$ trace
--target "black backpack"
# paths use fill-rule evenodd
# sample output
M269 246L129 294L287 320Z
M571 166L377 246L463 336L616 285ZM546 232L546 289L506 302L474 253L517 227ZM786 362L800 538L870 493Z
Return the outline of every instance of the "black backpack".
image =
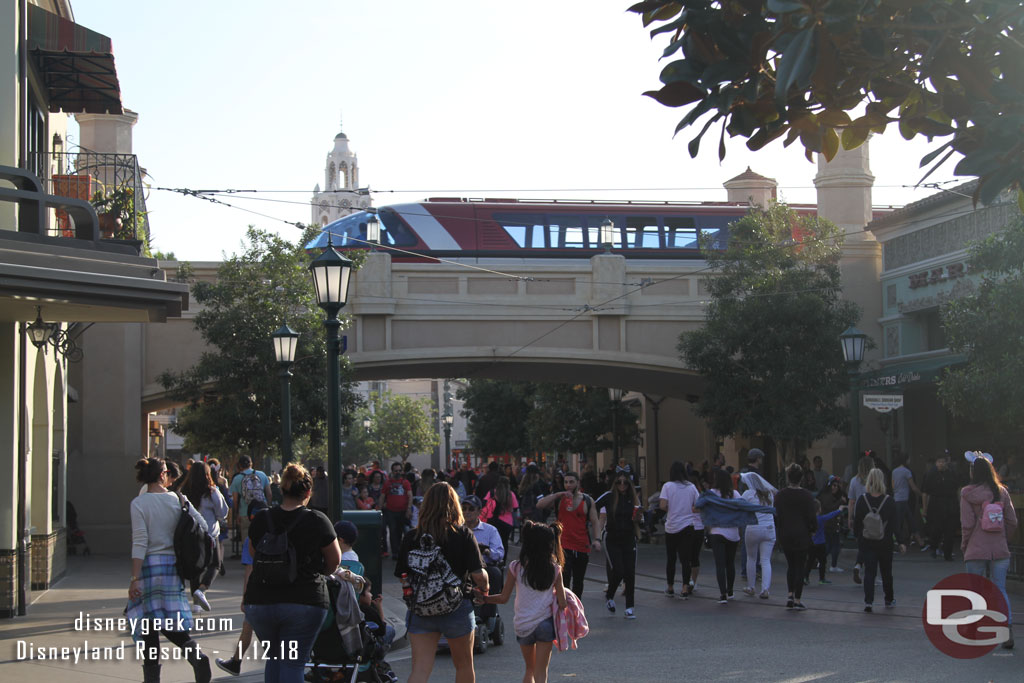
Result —
M306 515L310 511L304 510L282 529L276 529L274 522L274 518L269 509L265 511L267 521L267 530L256 545L253 566L253 573L251 578L265 585L289 585L297 579L298 563L295 548L288 534Z
M189 512L191 504L181 493L177 493L181 511L174 533L174 547L177 573L183 581L198 581L201 576L217 559L216 541Z

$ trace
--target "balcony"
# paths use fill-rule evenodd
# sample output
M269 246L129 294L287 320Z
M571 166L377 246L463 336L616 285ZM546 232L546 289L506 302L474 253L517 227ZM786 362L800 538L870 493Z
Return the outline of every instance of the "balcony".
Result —
M98 215L100 238L133 244L141 254L148 254L151 234L145 200L144 170L140 168L135 154L120 154L80 151L76 152L39 152L33 160L34 170L44 183L48 194L88 201L94 206ZM73 220L65 210L57 209L54 213L54 219L46 230L48 235L58 237L72 237L75 233Z

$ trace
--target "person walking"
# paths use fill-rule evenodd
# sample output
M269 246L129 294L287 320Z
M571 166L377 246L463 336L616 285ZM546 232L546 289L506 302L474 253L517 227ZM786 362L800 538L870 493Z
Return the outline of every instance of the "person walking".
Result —
M851 531L854 527L854 519L855 503L865 492L867 475L874 466L872 457L864 454L857 463L857 474L850 482L847 492L847 499L852 502L848 510L848 527ZM853 582L861 584L861 572L863 565L862 552L858 546L853 572Z
M591 529L597 530L599 521L593 499L579 490L579 477L574 471L564 475L566 490L545 496L537 501L537 508L542 511L553 505L557 505L557 521L562 525L561 542L565 558L565 570L563 574L563 582L581 599L591 549L601 551L601 540L591 537Z
M229 490L232 495L232 510L235 518L238 522L240 533L239 539L243 542L248 537L249 525L248 506L252 501L257 500L270 507L272 500L272 492L269 478L264 472L253 469L251 457L243 455L238 458L239 472L233 477Z
M842 547L842 542L839 515L827 521L824 528L824 534L826 549L826 555L830 562L829 571L833 573L841 573L845 570L838 566L838 560ZM824 490L818 494L818 500L821 505L822 514L828 514L837 510L846 505L847 501L843 493L842 481L835 475L829 477L828 481Z
M408 561L410 552L419 548L423 536L429 536L435 544L455 575L466 585L471 581L481 593L487 594L489 585L480 551L473 533L466 527L458 495L448 483L440 482L431 487L423 498L417 526L403 536L396 559L395 576L401 578L411 572ZM445 635L456 671L455 683L474 683L473 642L475 623L471 600L465 596L458 607L450 613L437 616L419 616L411 606L406 615L407 632L411 648L411 671L408 683L426 683L430 678L440 636Z
M189 634L193 624L192 614L183 583L177 572L173 537L181 514L181 505L178 495L167 490L170 479L165 462L157 458L142 458L135 465L137 481L146 486L146 491L133 499L130 507L132 528L131 573L125 616L135 625L132 635L135 641L143 643L143 674L145 683L159 683L161 670L159 640L161 634L181 650L183 657L192 666L197 683L209 683L212 674L209 660ZM201 514L186 500L188 514L205 528L206 523ZM181 629L142 629L141 624L183 625Z
M812 539L808 555L808 563L805 578L805 584L810 584L810 573L817 567L819 574L819 584L829 584L833 583L825 576L828 565L828 548L826 538L825 528L844 511L840 508L824 514L821 501L818 497L814 502L816 511L817 527Z
M510 482L506 476L498 476L496 483L484 496L482 500L488 513L486 520L498 530L503 546L507 548L514 524L514 516L519 507L518 500L511 490ZM478 483L478 491L480 487Z
M664 593L670 597L675 594L674 585L677 558L682 569L682 585L680 595L685 600L692 592L691 580L696 578L692 562L694 545L696 544L698 559L703 540L703 525L699 514L694 511L694 505L699 495L699 491L695 485L687 479L685 465L679 461L674 461L670 467L669 480L663 486L659 495L659 508L665 512L666 578L667 587Z
M514 587L516 589L513 628L521 648L525 667L523 683L547 683L548 669L556 633L553 616L554 602L563 610L567 604L563 583L560 579L563 562L562 548L560 542L561 527L557 522L550 526L527 520L523 522L520 558L509 565L504 586L500 594L493 595L477 594L477 601L483 604L506 604Z
M800 486L803 479L803 469L794 462L786 469L787 487L775 494L776 522L777 538L787 560L787 609L802 610L806 609L801 600L804 583L804 573L812 536L817 526L813 494Z
M898 456L897 465L891 473L892 493L896 508L896 523L893 530L900 544L909 546L912 536L916 536L914 525L914 517L911 504L914 496L920 498L920 490L915 483L912 471L908 468L904 456Z
M755 593L756 566L760 556L761 576L761 590L758 596L762 599L769 599L772 575L771 556L776 540L775 522L774 515L767 513L756 513L757 525L747 525L744 536L744 541L746 548L746 569L747 585L743 592L752 597ZM747 489L742 495L745 500L765 506L772 506L778 490L770 484L759 474L755 472L741 473L741 478Z
M719 604L724 604L733 598L733 589L735 578L735 565L737 548L740 540L739 525L731 526L710 526L708 532L715 563L717 580L720 594ZM731 476L724 469L715 469L713 473L715 486L709 492L724 499L740 498L740 494L733 489Z
M315 468L313 476L313 492L309 506L310 508L321 512L327 515L329 506L329 484L327 474L323 466L321 465Z
M1012 630L1012 611L1006 589L1006 579L1010 561L1008 541L1015 533L1018 521L1012 501L1006 487L1001 482L986 454L967 453L967 458L971 463L970 484L962 489L960 500L960 512L962 536L961 548L968 573L986 576L997 586L1003 595L1007 606L1007 625L1010 629L1010 638L1001 645L1005 649L1012 649L1014 645Z
M953 561L954 536L957 529L958 513L957 506L959 484L955 474L950 470L947 456L936 458L934 469L926 476L922 490L923 503L926 510L926 517L929 536L929 546L933 557L937 557L940 549L946 561Z
M895 501L886 493L886 478L881 469L873 468L868 475L865 493L855 502L854 523L854 532L860 548L864 564L864 580L865 612L872 613L875 591L875 578L880 569L886 608L895 607L892 567L893 555L893 536L896 525Z
M615 612L614 596L620 584L625 583L625 619L635 619L635 583L637 556L638 523L642 510L634 487L626 472L621 471L616 474L611 491L600 498L595 507L598 511L597 537L601 539L605 554L608 579L608 585L605 592L606 606L611 613Z
M216 658L214 663L221 669L234 676L240 676L242 661L248 659L246 655L253 639L253 629L251 623L244 618L245 608L243 597L240 607L243 614L243 622L237 642L231 657L226 659ZM243 596L252 570L253 559L250 540L246 537L242 542L241 563L244 568L242 584L242 592ZM264 504L257 501L249 505L250 526L253 518L268 507Z
M267 654L264 675L265 683L303 683L305 666L314 642L327 615L330 604L326 579L340 564L341 552L333 526L326 515L306 507L312 495L313 479L303 466L293 463L286 467L281 477L282 503L253 518L248 539L255 552L253 570L244 593L245 614ZM261 562L261 540L267 535L283 534L287 537L288 555L293 555L294 581L275 576L270 562Z
M216 485L207 462L193 461L190 467L180 491L200 513L205 521L210 536L215 540L219 539L220 531L219 520L225 518L229 509L226 501ZM202 576L192 580L190 587L194 603L206 611L212 610L204 593L216 577L222 565L222 559L220 543L214 545L216 555Z
M397 558L399 545L403 537L408 521L412 515L413 486L404 476L401 462L394 462L391 467L391 475L384 483L382 501L380 508L383 512L383 520L390 539L392 557Z

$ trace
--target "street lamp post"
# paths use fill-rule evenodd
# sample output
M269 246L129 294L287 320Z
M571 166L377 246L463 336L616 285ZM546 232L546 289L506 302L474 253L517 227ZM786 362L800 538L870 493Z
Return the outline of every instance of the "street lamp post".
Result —
M618 431L617 426L617 416L619 404L623 395L623 389L609 388L609 396L612 403L613 441L613 452L616 465L621 457Z
M449 413L442 416L442 418L445 440L445 463L450 462L451 452L451 433L453 421L453 415Z
M849 402L851 414L851 447L852 463L856 468L856 461L860 453L859 386L858 388L859 368L864 356L867 335L851 325L840 336L843 354L850 380L850 395Z
M282 461L282 470L287 467L292 458L292 438L290 396L290 380L292 376L291 367L294 361L299 334L285 324L272 334L275 357L280 367L280 372L282 392L281 409L282 439L281 443Z
M328 401L328 475L331 483L330 512L335 521L341 520L342 514L340 432L340 372L339 368L340 344L339 332L341 324L338 315L347 302L352 267L353 263L334 249L329 231L328 245L320 256L313 260L309 267L313 280L318 304L326 313L325 325L327 337L328 367L327 379Z

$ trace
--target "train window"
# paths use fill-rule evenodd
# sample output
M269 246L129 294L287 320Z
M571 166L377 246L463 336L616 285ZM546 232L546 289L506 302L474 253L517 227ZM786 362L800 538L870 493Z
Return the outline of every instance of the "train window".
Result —
M554 248L584 248L583 220L582 216L571 216L549 215L548 222L549 244Z
M342 247L366 247L366 223L370 213L361 211L343 217L325 226L324 230L330 232L335 246ZM416 238L403 221L397 216L393 210L384 208L379 211L379 217L382 224L380 240L382 244L394 246L414 246L417 242Z
M693 217L666 217L664 220L666 235L666 244L668 248L677 248L694 249L698 248L696 223Z
M382 208L377 212L381 223L381 232L380 239L382 244L393 246L413 246L417 244L417 239L404 222L393 209ZM365 236L365 220L362 226L363 233Z
M648 216L628 216L626 220L627 246L634 248L657 248L661 247L658 222L656 217Z
M527 214L495 213L494 218L521 248L545 248L545 222L542 214Z

